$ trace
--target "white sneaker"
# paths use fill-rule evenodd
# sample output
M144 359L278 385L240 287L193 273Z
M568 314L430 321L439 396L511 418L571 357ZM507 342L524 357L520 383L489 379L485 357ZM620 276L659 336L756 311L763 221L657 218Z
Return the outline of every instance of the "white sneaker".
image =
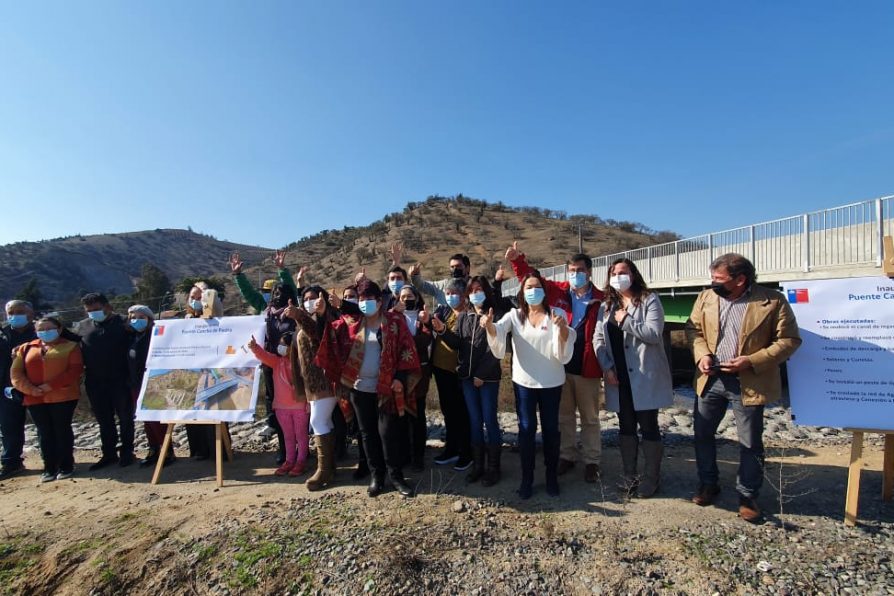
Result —
M61 471L56 475L56 479L59 480L63 480L71 478L74 473L73 469L68 471Z

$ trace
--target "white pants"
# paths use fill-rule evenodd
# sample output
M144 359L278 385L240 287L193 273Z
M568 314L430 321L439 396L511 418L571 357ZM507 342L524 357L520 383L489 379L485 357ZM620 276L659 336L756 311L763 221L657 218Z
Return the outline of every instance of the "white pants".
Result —
M310 423L315 435L325 435L333 431L332 414L337 404L337 397L324 397L309 402L311 407Z

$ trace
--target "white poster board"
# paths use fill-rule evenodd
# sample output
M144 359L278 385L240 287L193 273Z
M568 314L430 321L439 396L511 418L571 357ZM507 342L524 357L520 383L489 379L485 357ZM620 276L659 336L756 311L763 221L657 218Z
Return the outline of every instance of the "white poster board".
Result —
M894 430L894 282L886 277L858 278L784 282L784 291L795 313L803 342L788 363L788 373L792 418L798 425Z
M136 419L142 421L165 421L182 420L216 422L245 422L253 420L257 399L260 378L258 361L247 346L252 334L262 346L267 328L262 315L211 319L196 318L177 320L159 320L153 327L145 373L136 409Z

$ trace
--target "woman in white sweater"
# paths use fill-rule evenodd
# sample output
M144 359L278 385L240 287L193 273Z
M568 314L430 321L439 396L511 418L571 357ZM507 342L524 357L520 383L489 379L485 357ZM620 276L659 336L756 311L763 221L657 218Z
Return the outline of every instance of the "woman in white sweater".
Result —
M513 358L512 373L519 427L518 440L521 459L522 477L518 493L523 500L532 496L538 406L539 410L546 474L546 492L552 496L558 496L559 490L557 471L559 456L559 438L558 417L560 397L565 378L564 364L572 358L576 332L568 326L565 313L550 314L545 302L545 285L538 272L532 272L522 280L519 296L520 308L514 309L494 323L492 309L480 319L481 326L487 330L489 345L494 356L501 359L505 354L507 333L512 332Z

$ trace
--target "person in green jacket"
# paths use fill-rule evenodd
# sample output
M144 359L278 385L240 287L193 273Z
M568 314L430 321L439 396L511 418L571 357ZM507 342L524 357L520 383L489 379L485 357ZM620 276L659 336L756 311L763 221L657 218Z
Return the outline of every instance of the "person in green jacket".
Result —
M295 321L284 314L290 303L297 305L299 292L289 272L284 265L286 251L275 251L274 262L278 269L278 282L271 289L269 302L251 283L242 271L243 265L238 253L231 255L229 263L236 284L244 300L261 315L265 316L266 326L266 336L263 348L269 352L275 352L283 333L294 333L296 328ZM278 444L277 466L285 461L285 446L283 434L273 410L274 387L272 369L262 365L262 369L266 393L265 402L267 410L267 425L276 432ZM303 275L303 269L298 275Z

